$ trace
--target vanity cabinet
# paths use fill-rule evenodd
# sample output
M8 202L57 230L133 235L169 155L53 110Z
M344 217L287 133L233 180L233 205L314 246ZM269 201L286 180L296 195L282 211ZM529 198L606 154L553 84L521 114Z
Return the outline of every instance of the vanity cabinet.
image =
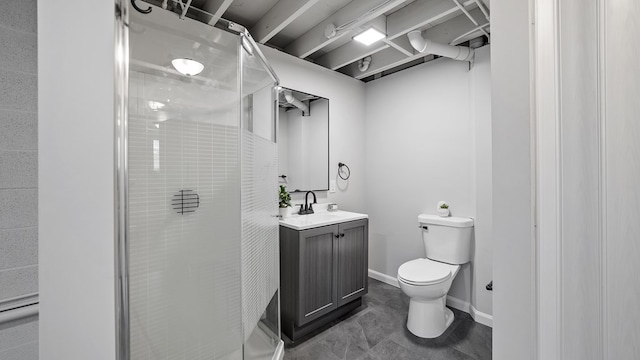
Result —
M296 230L282 226L280 228L280 274L282 330L291 340L296 340L317 328L356 308L361 305L361 297L368 292L367 280L368 260L368 219L358 220L304 230Z

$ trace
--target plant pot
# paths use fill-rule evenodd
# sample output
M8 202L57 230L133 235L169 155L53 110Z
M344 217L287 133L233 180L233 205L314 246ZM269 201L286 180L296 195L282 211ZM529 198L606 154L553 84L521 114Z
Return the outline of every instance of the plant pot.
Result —
M287 208L279 208L279 214L281 218L286 218L290 216L291 210L290 212L291 208L289 207L285 207Z
M448 209L439 208L438 211L439 216L444 217L448 217L450 213Z

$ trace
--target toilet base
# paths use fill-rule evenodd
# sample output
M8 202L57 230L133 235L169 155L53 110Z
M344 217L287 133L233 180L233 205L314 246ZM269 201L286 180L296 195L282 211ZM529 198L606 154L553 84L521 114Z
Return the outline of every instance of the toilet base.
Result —
M452 311L445 306L446 296L431 300L411 298L408 315L407 328L415 335L422 338L435 338L444 333L446 329L450 326L454 319L454 315Z

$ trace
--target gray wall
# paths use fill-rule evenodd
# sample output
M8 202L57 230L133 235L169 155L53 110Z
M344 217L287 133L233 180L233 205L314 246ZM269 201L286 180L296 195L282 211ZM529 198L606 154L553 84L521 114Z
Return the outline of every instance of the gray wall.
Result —
M262 50L279 77L282 86L288 88L320 96L329 99L329 179L336 181L336 192L321 191L317 193L318 203L334 202L338 204L342 210L361 212L365 211L364 190L365 186L364 165L364 138L363 133L365 125L365 84L360 81L304 60L289 55L277 50L262 46ZM339 161L345 163L350 167L352 174L348 181L338 179L337 170ZM292 198L292 204L304 203L304 193L293 193Z
M470 71L467 63L443 58L411 68L366 84L365 172L366 176L366 212L370 215L369 268L395 283L398 268L406 261L426 256L424 246L417 220L419 213L436 214L438 200L447 201L453 216L475 218L474 254L471 264L463 265L454 282L448 296L458 300L455 305L468 311L481 312L486 324L492 312L491 294L484 287L492 279L491 208L491 151L490 46L476 50L476 63ZM470 304L475 310L468 309Z
M0 99L0 309L8 309L20 305L21 301L6 302L10 299L38 291L37 171L37 75L36 0L11 0L4 3L0 15ZM0 324L0 360L38 359L38 317L28 318Z

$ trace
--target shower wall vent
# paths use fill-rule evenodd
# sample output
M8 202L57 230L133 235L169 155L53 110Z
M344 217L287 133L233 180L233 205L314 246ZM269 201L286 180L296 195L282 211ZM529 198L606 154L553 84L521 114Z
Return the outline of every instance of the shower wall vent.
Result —
M199 205L200 204L199 195L192 190L179 190L179 193L174 195L173 196L171 204L173 208L177 213L181 214L195 212Z

